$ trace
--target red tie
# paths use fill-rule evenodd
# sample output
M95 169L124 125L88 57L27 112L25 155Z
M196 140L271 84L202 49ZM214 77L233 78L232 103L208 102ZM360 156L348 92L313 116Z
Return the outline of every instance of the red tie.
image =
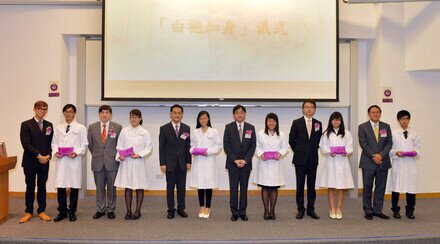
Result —
M107 134L106 129L106 124L103 124L103 130L101 136L102 144L104 145L106 141Z

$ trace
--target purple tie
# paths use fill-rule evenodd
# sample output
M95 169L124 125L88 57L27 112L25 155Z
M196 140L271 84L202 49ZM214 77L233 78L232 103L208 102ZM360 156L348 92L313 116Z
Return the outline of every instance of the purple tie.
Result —
M177 138L179 133L178 125L175 126L175 132Z

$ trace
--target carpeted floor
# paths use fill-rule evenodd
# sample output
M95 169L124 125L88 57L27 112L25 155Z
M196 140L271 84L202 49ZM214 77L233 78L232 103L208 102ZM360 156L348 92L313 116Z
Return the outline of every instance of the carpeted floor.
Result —
M144 202L142 216L139 220L130 221L124 220L125 210L125 205L123 197L118 197L116 219L111 220L106 217L96 220L92 219L95 209L95 196L88 196L79 202L78 220L74 223L66 220L57 223L53 222L43 222L35 215L29 223L19 224L19 220L24 210L24 198L10 198L10 215L8 220L0 226L0 242L30 243L34 242L97 243L121 243L162 242L195 243L200 242L221 243L228 242L239 243L243 242L252 243L324 242L333 243L342 242L351 242L355 243L366 242L374 243L390 240L396 243L440 243L440 199L417 199L416 214L416 220L409 220L405 216L400 220L391 219L385 220L375 218L371 221L364 219L362 209L361 198L353 199L346 197L342 220L333 220L328 217L327 197L320 195L316 202L316 211L322 218L318 220L314 220L307 216L301 220L295 219L296 207L294 196L280 196L277 205L277 219L273 221L267 221L262 218L263 211L260 197L249 196L248 216L250 220L246 222L239 220L235 222L230 221L229 200L227 196L213 196L211 218L207 220L198 218L197 214L199 210L197 196L187 196L187 212L189 216L186 220L178 216L172 220L166 219L166 201L165 196L146 196ZM55 218L57 204L56 199L48 199L47 213ZM384 213L391 215L389 199L385 205Z

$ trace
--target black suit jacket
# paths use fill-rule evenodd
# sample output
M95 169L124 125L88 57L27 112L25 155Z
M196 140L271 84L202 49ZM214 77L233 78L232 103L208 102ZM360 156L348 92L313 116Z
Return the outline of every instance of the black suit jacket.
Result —
M252 159L255 152L256 146L256 138L255 127L248 123L244 122L243 131L243 135L242 142L240 142L239 134L236 122L235 121L225 126L224 136L223 140L224 150L227 156L226 160L226 164L225 168L229 170L239 170L238 166L233 162L238 159L242 159L246 161L246 165L240 169L248 170L252 170ZM250 131L251 136L250 138L246 138L246 131Z
M322 123L314 118L312 120L312 130L310 138L308 136L307 128L305 119L303 117L293 120L289 136L289 143L294 153L292 161L293 164L301 166L304 166L308 164L311 166L318 166L318 154L319 144L322 134Z
M30 167L35 166L40 164L37 157L40 153L43 156L50 155L52 154L51 143L52 143L53 133L54 129L52 123L51 123L43 119L43 130L41 131L36 121L33 117L32 119L22 122L20 132L20 138L23 149L24 149L22 163L22 167Z
M181 122L179 130L178 137L176 137L175 129L171 122L160 127L159 142L159 155L160 165L166 165L166 171L172 172L179 167L183 171L187 171L186 166L187 163L191 163L192 158L190 152L190 127L187 125ZM185 139L183 139L183 135L187 135Z

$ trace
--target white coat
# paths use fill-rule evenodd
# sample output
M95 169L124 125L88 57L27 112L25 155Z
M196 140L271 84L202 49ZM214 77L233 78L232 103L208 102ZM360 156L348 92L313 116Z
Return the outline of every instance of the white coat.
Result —
M416 162L420 155L421 140L418 134L414 131L408 128L408 136L406 140L403 134L404 130L400 128L392 131L393 144L392 148L390 152L390 157L392 160L391 176L392 188L391 186L392 191L402 193L410 193L415 194L417 191L417 164ZM417 157L398 157L395 153L399 151L417 151Z
M123 161L119 159L119 153L116 154L116 160L120 162L120 163L114 185L118 187L133 189L148 189L147 178L147 167L146 156L152 152L152 145L149 132L141 126L138 126L134 128L130 125L122 129L117 144L116 149L119 150L127 149L133 146L134 153L142 157L135 159L127 156Z
M217 179L216 164L216 156L222 148L222 143L219 134L217 130L209 127L206 133L202 132L202 128L195 129L191 134L191 145L190 152L191 154L194 148L207 148L207 156L201 155L193 156L192 165L190 173L190 186L199 189L210 189L218 187Z
M264 161L261 156L264 152L273 151L278 151L283 157L287 154L289 147L285 134L281 131L279 132L279 136L275 134L273 135L269 135L264 132L264 130L260 130L257 135L257 142L255 154L258 156L258 160L256 168L256 173L254 179L254 183L264 186L280 186L285 185L283 170L280 160L270 159Z
M66 156L59 158L55 156L52 158L56 161L55 172L55 188L81 188L82 180L82 157L86 152L88 144L87 134L87 130L85 126L74 121L70 122L70 129L66 134L67 123L60 124L55 128L52 143L52 152L58 152L58 147L74 147L74 151L77 155L77 157L73 159Z
M320 185L322 187L340 189L347 189L354 188L354 184L348 157L353 151L353 139L351 133L347 130L345 130L345 135L343 138L340 134L338 137L335 133L330 133L330 137L327 137L327 132L324 132L321 138L320 143L320 149L326 158L321 180ZM333 158L330 154L330 147L335 147L338 146L344 146L348 156L337 155Z

